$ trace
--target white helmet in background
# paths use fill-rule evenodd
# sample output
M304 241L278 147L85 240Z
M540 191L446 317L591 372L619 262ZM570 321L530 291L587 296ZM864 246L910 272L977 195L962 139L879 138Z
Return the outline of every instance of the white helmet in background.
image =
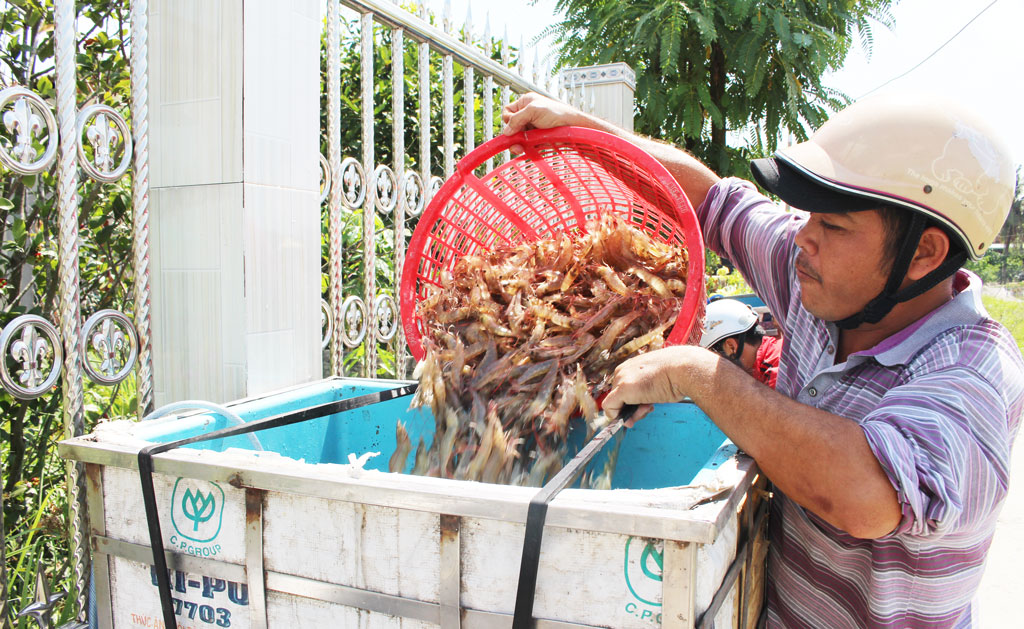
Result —
M704 348L711 348L722 340L735 335L745 333L758 324L758 317L751 307L735 299L719 299L707 305L703 331L699 344Z

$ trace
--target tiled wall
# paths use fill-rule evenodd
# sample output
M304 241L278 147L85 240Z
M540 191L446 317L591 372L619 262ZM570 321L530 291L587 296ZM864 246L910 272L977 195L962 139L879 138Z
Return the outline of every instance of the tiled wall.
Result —
M319 10L316 0L160 0L150 3L150 62L151 243L154 362L156 405L187 398L223 402L320 377L320 224L318 152L319 126Z

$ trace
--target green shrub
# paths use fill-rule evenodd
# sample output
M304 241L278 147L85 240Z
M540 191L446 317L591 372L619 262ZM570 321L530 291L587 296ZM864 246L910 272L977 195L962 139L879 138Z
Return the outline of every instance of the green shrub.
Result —
M983 296L983 303L992 318L1006 326L1014 337L1020 350L1024 355L1024 303L1012 300L1005 300L993 297Z
M710 250L705 249L705 273L706 291L708 295L715 295L730 296L754 293L740 273L733 267L724 263L720 257Z
M979 275L983 281L988 284L996 283L1003 284L1018 282L1024 282L1024 249L1017 247L1009 251L999 251L990 249L981 260L968 262L965 267Z

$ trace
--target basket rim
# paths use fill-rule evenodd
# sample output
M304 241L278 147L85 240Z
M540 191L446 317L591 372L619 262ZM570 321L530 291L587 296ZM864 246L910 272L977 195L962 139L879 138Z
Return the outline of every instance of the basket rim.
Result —
M680 308L680 315L686 314L687 318L676 323L684 323L686 337L673 343L693 342L694 327L704 304L704 241L695 210L676 179L670 174L666 167L645 151L619 136L603 131L583 127L564 126L547 129L532 129L494 138L477 147L458 162L452 175L446 180L421 214L406 249L400 284L400 302L401 322L411 354L417 360L422 360L424 353L420 333L415 324L415 308L418 302L415 290L415 279L424 242L448 200L470 178L486 181L491 172L478 179L472 172L499 153L518 145L528 150L534 146L563 142L595 145L618 153L649 173L661 186L672 202L674 214L670 216L682 231L688 256L687 287L696 287L700 290L687 290ZM669 335L674 337L679 325L675 325ZM503 163L496 167L492 172L504 167Z

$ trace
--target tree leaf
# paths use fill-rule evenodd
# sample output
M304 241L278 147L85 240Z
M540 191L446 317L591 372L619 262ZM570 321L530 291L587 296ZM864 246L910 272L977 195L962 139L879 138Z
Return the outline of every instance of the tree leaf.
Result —
M20 245L24 245L25 237L27 232L25 223L23 219L19 217L16 217L11 224L11 231L14 242L18 243Z
M775 11L773 14L773 21L775 30L779 40L784 46L792 40L790 29L790 24L788 18L784 15L782 11Z

